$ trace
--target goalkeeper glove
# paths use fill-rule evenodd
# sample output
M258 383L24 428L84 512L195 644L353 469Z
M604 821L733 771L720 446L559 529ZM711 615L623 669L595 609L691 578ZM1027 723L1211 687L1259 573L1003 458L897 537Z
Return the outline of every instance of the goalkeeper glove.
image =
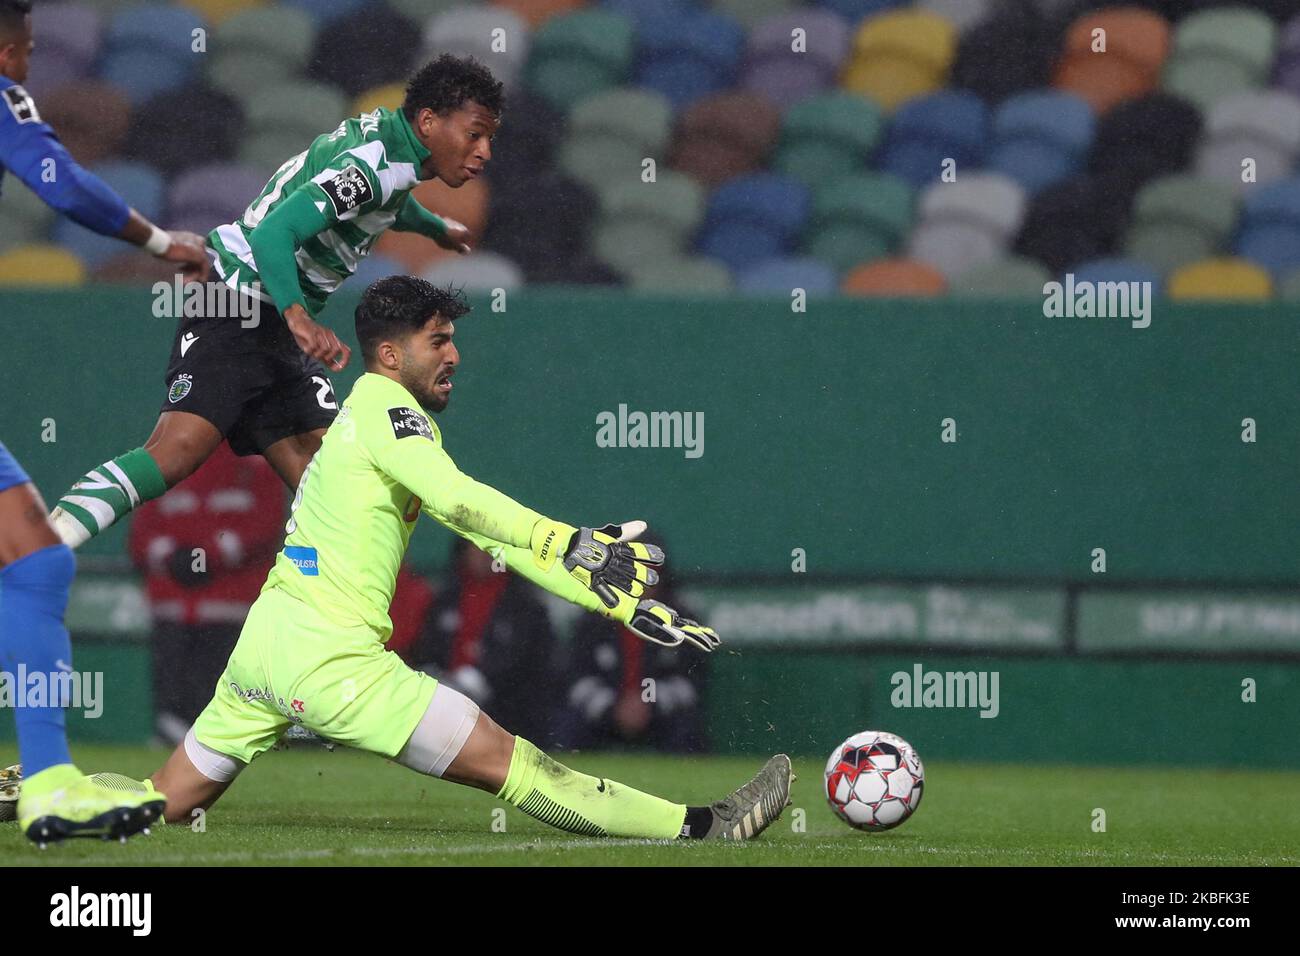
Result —
M531 548L537 567L547 571L562 555L564 567L576 580L596 594L611 616L621 620L630 615L637 598L644 594L645 587L656 584L659 576L654 568L663 564L664 552L656 546L629 540L646 530L644 522L629 522L623 525L611 524L598 529L574 527L544 519L537 522L532 533Z
M657 600L645 599L638 603L631 618L626 624L629 630L648 641L671 647L688 641L704 652L711 652L722 642L714 629L682 616L677 611Z

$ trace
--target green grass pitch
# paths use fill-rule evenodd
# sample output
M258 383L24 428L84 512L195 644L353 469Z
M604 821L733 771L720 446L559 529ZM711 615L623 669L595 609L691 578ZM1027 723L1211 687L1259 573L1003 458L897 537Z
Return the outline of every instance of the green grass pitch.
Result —
M124 845L78 840L39 851L11 824L0 824L0 855L9 865L274 866L335 865L998 865L1296 865L1300 859L1300 773L1143 768L1011 766L944 763L927 765L927 793L915 817L883 835L855 832L833 816L821 795L822 760L797 759L793 806L761 839L743 845L588 839L559 833L479 792L414 774L393 764L360 753L309 748L268 754L248 769L207 817L205 833L170 824ZM585 754L560 757L574 767L694 804L718 798L749 778L762 758ZM158 766L167 753L159 749L80 746L73 753L87 770L111 769L144 775ZM1093 832L1095 808L1106 812L1106 832ZM504 807L505 832L494 831L494 808Z

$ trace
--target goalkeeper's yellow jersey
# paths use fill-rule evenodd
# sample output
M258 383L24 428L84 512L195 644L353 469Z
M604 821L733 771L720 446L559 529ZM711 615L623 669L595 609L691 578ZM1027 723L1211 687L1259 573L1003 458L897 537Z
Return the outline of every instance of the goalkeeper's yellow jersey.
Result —
M284 545L262 590L277 588L306 603L340 626L368 625L385 642L393 629L388 613L399 568L421 510L471 539L484 539L527 550L538 513L460 472L443 447L440 430L400 383L379 374L365 373L357 382L302 477L293 502Z

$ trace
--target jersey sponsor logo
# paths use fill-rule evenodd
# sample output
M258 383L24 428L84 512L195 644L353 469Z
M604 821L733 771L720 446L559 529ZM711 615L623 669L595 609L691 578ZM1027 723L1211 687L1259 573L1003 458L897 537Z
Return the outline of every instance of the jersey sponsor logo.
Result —
M193 382L190 374L182 373L173 381L169 388L168 395L168 399L169 403L177 403L186 397L191 391Z
M334 209L335 214L339 217L365 203L373 198L373 191L368 180L362 171L357 166L349 166L332 179L321 184Z
M285 557L297 567L304 576L319 576L319 570L317 550L311 547L288 546L284 548Z
M20 124L24 123L41 122L40 116L30 95L22 86L14 85L3 90L3 99L16 120Z
M432 428L427 419L420 413L408 407L395 407L388 410L395 436L399 439L407 437L420 436L435 441Z
M199 336L191 332L186 332L182 337L180 343L180 354L183 358Z

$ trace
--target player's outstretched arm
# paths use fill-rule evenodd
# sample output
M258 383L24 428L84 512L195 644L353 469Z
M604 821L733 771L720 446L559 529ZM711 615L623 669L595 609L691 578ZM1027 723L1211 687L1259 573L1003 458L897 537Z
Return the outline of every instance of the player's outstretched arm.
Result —
M435 214L424 208L413 195L409 195L401 207L393 227L394 231L414 232L426 236L445 248L463 253L468 253L472 250L468 244L470 233L465 225L453 219Z
M201 238L191 233L163 231L133 209L101 179L80 166L65 149L50 126L42 121L31 97L21 86L13 85L4 89L3 99L8 111L0 110L0 167L8 168L51 208L95 233L122 239L144 249L159 258L179 264L187 281L203 281L208 277L209 261Z

